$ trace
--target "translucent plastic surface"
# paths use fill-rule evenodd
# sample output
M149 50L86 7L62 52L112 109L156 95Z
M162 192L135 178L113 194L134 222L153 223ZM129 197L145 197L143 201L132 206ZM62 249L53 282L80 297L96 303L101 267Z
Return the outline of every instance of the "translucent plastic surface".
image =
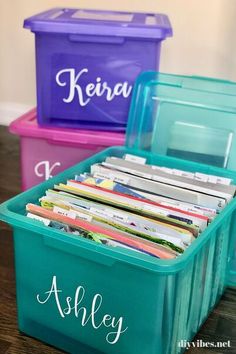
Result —
M149 151L155 154L167 155L215 166L236 170L236 83L204 78L172 75L149 72L139 76L136 85L128 121L127 146Z

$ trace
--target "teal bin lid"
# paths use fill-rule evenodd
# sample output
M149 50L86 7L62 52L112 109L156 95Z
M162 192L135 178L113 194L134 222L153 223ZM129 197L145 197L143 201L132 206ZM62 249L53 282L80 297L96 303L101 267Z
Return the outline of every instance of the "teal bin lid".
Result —
M149 151L155 154L167 155L224 168L236 170L236 83L222 80L200 77L165 74L154 72L145 72L140 75L135 84L129 117L126 138L126 145L131 148Z

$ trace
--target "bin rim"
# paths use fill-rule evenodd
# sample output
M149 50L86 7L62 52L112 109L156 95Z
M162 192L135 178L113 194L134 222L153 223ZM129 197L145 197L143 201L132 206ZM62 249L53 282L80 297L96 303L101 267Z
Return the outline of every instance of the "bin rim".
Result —
M166 275L167 274L174 274L184 269L194 258L203 247L209 240L213 232L221 225L224 218L230 215L236 208L236 198L233 199L200 235L185 251L185 252L174 259L169 260L157 259L148 255L135 254L135 252L123 249L119 249L97 244L93 241L77 237L48 227L44 225L39 221L31 219L19 212L13 211L13 209L25 209L26 204L32 201L32 196L42 196L46 190L63 179L67 179L70 174L72 175L79 170L80 162L70 168L58 174L51 179L40 184L24 192L19 194L0 205L0 219L14 227L20 228L40 234L47 238L53 238L78 247L83 248L92 252L97 253L113 258L114 262L123 262L127 263L131 266L142 268L144 270ZM108 148L100 152L85 160L88 166L92 164L99 156L110 153L115 149L129 151L127 148L118 146ZM235 177L235 171L225 170L226 174L232 173ZM176 158L166 157L166 159L177 160L181 160ZM201 165L197 163L195 165Z

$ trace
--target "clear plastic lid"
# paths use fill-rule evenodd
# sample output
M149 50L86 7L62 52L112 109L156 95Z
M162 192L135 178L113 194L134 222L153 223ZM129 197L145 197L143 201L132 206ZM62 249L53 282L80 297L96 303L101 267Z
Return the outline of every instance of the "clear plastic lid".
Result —
M133 96L127 129L126 142L127 146L132 148L151 151L151 153L171 156L215 166L236 170L236 83L228 81L199 77L193 77L147 72L139 76L134 87Z
M172 28L167 16L163 14L145 13L139 13L119 12L107 11L89 10L62 8L54 8L26 19L24 22L24 27L30 29L34 32L48 32L73 34L96 35L131 37L155 39L163 39L169 36L172 36Z

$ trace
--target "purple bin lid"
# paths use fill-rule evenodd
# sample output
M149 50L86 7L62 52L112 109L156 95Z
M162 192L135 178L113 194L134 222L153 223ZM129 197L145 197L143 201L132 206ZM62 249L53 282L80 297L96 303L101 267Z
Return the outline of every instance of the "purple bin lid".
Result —
M52 128L48 128L41 127L37 124L36 109L31 110L22 116L11 123L9 127L9 131L20 136L40 138L46 139L57 142L66 143L85 144L101 146L105 147L119 145L117 146L124 145L125 139L125 133L116 132L98 131L74 129L67 129L54 127Z
M79 9L57 8L52 9L29 18L24 21L24 27L31 29L32 32L48 32L74 34L99 36L97 35L143 38L160 40L172 35L172 28L167 16L163 14L145 13L117 12Z

